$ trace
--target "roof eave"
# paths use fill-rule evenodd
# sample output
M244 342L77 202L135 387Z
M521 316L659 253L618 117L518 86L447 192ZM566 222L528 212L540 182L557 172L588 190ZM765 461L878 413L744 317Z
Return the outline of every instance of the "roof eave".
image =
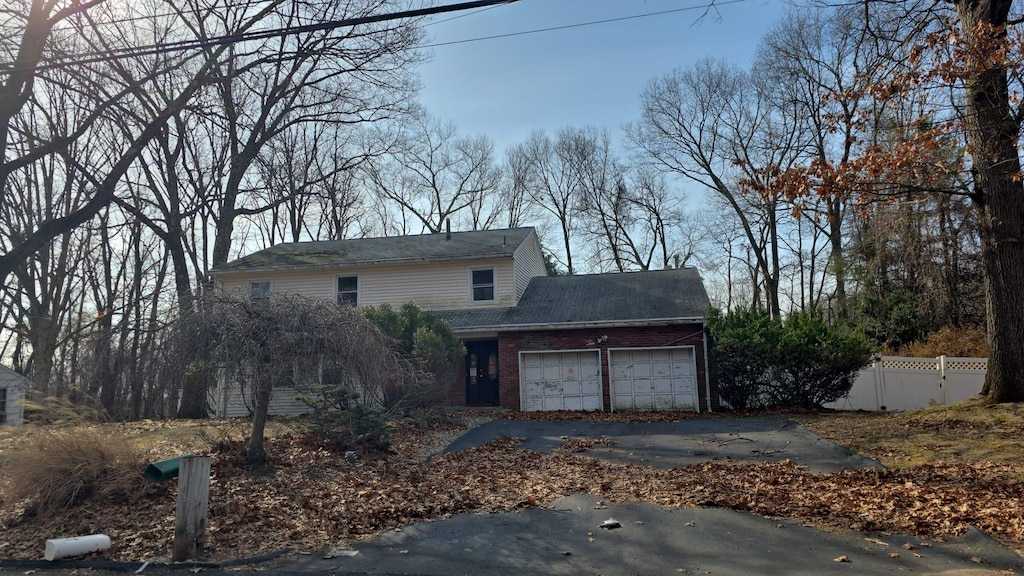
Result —
M500 258L509 258L514 257L514 253L510 252L486 254L469 256L426 258L401 258L382 260L369 260L347 263L307 264L299 265L272 266L220 269L210 269L209 274L215 276L245 273L253 273L310 270L319 270L339 268L358 267L381 265L462 261L473 261Z
M688 323L699 323L703 324L705 320L703 316L697 317L684 317L645 319L598 321L578 322L569 321L565 322L532 323L526 324L510 324L453 328L454 333L491 331L504 332L517 332L535 330L559 329L616 328L634 327L639 325L648 326L659 326Z

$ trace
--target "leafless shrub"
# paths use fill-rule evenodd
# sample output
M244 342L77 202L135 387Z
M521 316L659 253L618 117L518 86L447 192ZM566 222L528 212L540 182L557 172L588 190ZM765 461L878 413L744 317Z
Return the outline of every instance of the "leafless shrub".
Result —
M180 363L180 373L189 378L202 373L217 373L221 385L238 389L253 415L253 427L247 449L247 457L254 462L262 462L262 434L271 398L274 393L309 396L325 386L343 388L355 393L354 401L364 408L383 407L386 399L415 388L416 376L415 369L395 352L393 341L356 309L328 301L278 293L266 299L241 298L222 292L212 292L196 302L194 315L180 318L175 327L176 357ZM222 402L228 399L223 387L217 398Z

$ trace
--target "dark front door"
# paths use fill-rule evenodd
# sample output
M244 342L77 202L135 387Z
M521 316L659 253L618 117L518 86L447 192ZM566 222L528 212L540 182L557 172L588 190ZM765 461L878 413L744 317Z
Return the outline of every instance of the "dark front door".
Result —
M466 342L467 405L498 405L498 389L499 385L498 362L498 348L497 341Z

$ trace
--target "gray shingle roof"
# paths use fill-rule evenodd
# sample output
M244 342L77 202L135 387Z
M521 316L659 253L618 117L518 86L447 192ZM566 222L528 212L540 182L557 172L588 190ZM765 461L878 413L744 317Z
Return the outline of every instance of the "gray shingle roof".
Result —
M369 264L426 261L460 260L511 256L515 250L533 232L533 228L510 229L460 232L452 232L450 241L444 233L393 237L370 238L279 244L212 269L213 274L234 272L361 265Z
M653 321L675 319L702 319L711 305L698 271L692 267L670 270L533 278L517 307L443 311L436 312L457 330L480 328L498 329L534 326Z

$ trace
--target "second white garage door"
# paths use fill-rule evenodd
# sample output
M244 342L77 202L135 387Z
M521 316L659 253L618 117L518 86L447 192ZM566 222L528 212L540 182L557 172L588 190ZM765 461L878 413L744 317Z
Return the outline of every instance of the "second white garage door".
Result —
M696 410L697 403L695 359L692 347L676 347L672 348L631 349L615 349L609 351L612 410Z
M579 351L539 352L520 352L521 407L525 411L576 410L601 410L603 407L599 351L593 350Z

